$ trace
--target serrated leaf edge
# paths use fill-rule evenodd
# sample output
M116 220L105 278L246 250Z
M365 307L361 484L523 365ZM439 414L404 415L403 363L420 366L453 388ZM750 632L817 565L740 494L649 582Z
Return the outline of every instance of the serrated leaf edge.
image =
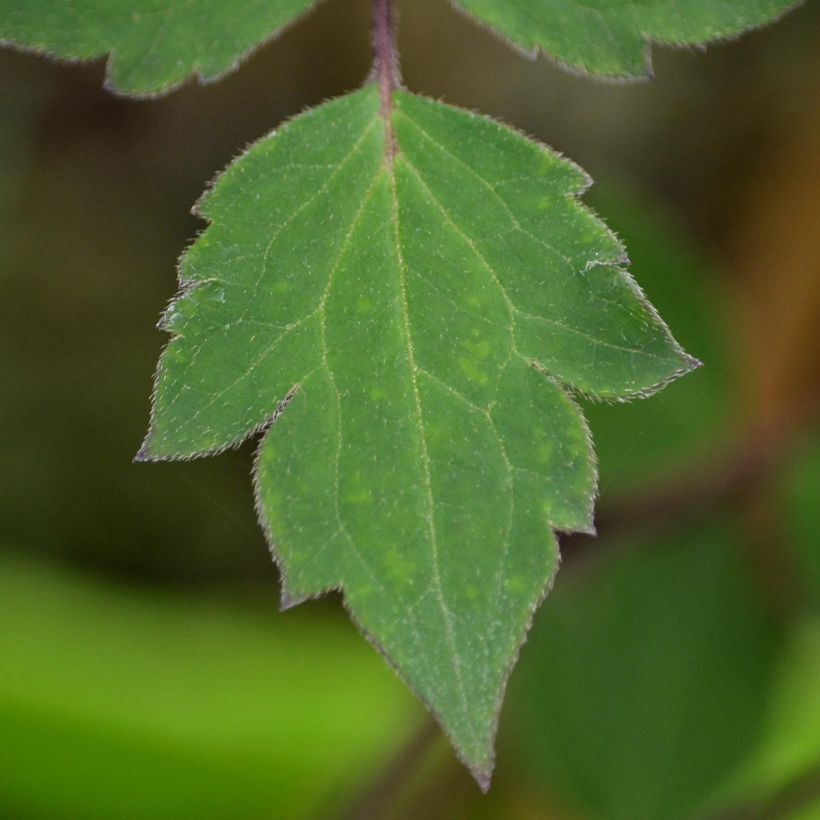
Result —
M583 393L550 373L535 360L530 363L541 375L559 386L564 397L582 426L590 459L593 488L587 499L587 517L590 527L570 530L558 530L545 519L544 525L551 533L555 546L555 564L544 588L529 608L525 622L514 639L514 648L505 665L493 712L489 757L479 765L466 757L438 711L407 679L377 638L362 625L348 603L343 582L304 594L295 594L289 589L287 567L279 550L264 509L259 481L259 465L266 438L301 388L298 383L294 384L269 417L240 438L221 447L192 454L168 454L157 456L150 454L150 439L154 428L155 398L162 369L162 356L155 375L149 430L135 461L187 461L216 455L239 446L250 438L262 434L254 455L252 478L255 511L281 580L280 610L285 611L304 602L322 597L332 592L338 592L350 619L365 638L374 646L397 676L419 699L434 717L449 740L458 758L471 773L481 789L486 792L489 788L495 761L495 743L501 711L510 675L515 667L532 625L535 614L552 589L561 561L558 532L578 532L595 535L593 514L599 491L597 458L590 429L584 413L572 396ZM648 310L669 338L676 352L683 357L685 364L661 382L648 389L614 400L624 401L649 395L701 364L684 352L630 273L622 267L628 260L624 252L617 260L607 260L595 264L617 264L644 308ZM558 156L576 170L583 181L582 186L565 194L596 219L622 248L622 243L603 221L581 198L592 184L591 178L574 162L517 129L480 113L447 104L452 108L486 119L491 119L498 125L535 144L539 149ZM281 125L248 146L233 159L224 170L215 176L193 208L193 213L202 217L200 207L225 170L259 143L274 135ZM183 294L210 280L183 280L181 272L181 263L188 251L187 247L178 260L178 285ZM313 110L309 109L291 117L287 122ZM607 401L606 397L594 396L598 400ZM374 83L373 77L363 87ZM181 297L176 293L171 303Z
M486 31L526 59L534 61L541 57L572 76L585 79L591 79L605 84L622 85L653 81L655 77L654 66L654 49L659 47L677 50L691 50L706 51L708 46L732 43L748 33L760 30L776 23L793 11L804 4L805 0L795 0L775 16L756 24L750 25L736 32L715 36L704 41L668 40L656 38L643 32L638 33L645 43L644 54L645 71L641 74L621 73L605 73L594 71L566 62L542 47L526 48L486 21L477 16L473 12L462 6L460 0L449 0L452 7L479 28Z
M6 47L55 62L73 65L84 65L104 60L104 78L102 86L105 91L116 97L140 101L156 100L172 93L189 84L204 86L213 85L237 70L261 49L281 36L286 31L310 14L322 0L313 0L308 6L243 51L223 70L213 74L204 74L195 67L181 79L170 81L153 90L148 91L136 90L128 90L117 85L114 76L118 58L116 45L90 56L79 57L56 54L43 45L22 43L15 40L0 37L0 47Z

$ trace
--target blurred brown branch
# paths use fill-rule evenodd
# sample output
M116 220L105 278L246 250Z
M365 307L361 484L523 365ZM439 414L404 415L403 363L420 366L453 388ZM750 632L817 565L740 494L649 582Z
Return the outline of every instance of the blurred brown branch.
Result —
M367 785L365 789L338 815L339 820L378 820L385 817L387 811L395 802L397 795L407 783L408 773L418 769L440 736L440 731L433 718L427 718L420 725L416 731Z
M617 538L653 535L689 524L720 509L732 508L742 503L768 482L790 458L802 435L820 416L820 397L814 397L789 415L780 419L778 425L768 424L755 426L721 454L710 456L707 461L658 485L651 485L601 510L596 517L597 536L578 534L561 534L560 541L564 563L574 566L584 563L603 550L607 541Z

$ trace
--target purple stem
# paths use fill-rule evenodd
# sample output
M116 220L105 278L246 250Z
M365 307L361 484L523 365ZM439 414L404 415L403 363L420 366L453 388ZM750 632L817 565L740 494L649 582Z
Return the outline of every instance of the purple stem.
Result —
M400 85L397 54L395 40L392 0L373 0L373 40L375 81L378 82L381 104L381 116L385 119L386 157L391 162L396 149L391 119L393 100L393 93Z

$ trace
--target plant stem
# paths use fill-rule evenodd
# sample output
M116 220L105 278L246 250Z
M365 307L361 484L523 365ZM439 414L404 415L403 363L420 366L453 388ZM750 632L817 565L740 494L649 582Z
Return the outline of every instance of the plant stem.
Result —
M373 41L374 57L373 80L378 82L381 102L381 114L385 121L385 155L388 163L392 163L396 148L391 119L393 100L393 93L400 84L398 57L395 40L394 18L391 0L373 0Z

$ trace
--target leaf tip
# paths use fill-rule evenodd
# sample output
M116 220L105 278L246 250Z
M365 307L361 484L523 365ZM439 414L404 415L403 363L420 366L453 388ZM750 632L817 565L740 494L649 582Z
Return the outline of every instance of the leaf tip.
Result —
M282 585L280 596L280 603L279 608L280 612L285 612L298 606L306 601L311 596L304 594L295 594L290 592L284 584Z
M704 366L704 362L688 354L685 354L684 359L688 368L688 371L691 372L700 368Z
M470 771L483 794L487 794L490 788L492 780L492 767L487 768L481 767L474 767L470 766Z
M133 463L140 463L149 462L153 460L148 446L147 444L143 444L139 450L135 455L132 460Z
M558 530L559 533L568 535L573 534L577 534L595 538L598 534L595 521L591 510L589 519L583 525L569 531Z

